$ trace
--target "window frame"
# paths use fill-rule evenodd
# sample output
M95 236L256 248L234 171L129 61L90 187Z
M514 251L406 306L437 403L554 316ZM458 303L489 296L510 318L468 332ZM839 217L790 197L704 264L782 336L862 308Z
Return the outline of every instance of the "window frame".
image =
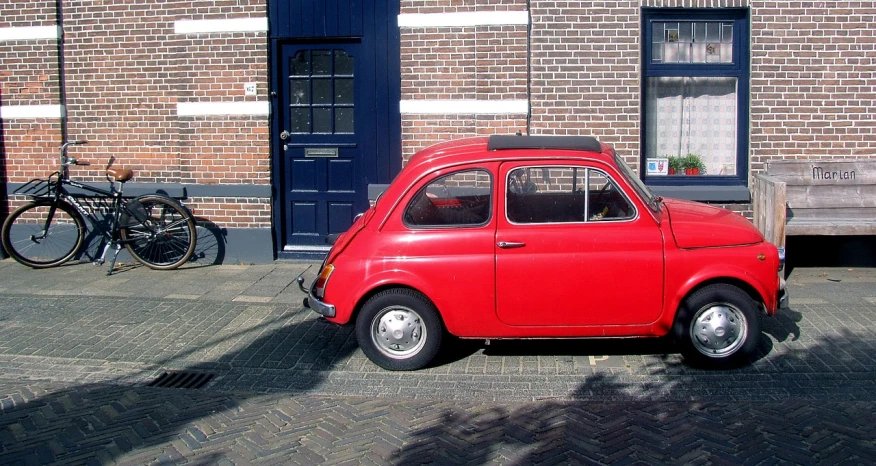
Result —
M640 165L641 179L649 186L664 191L661 187L747 187L749 182L750 91L750 11L746 8L642 8L642 67L640 116L641 120L640 143L641 150ZM647 115L646 110L648 79L654 77L733 77L737 79L737 98L736 175L677 176L647 175L646 170L647 160L645 152ZM652 63L652 22L681 21L733 21L733 46L732 63ZM689 194L686 198L704 197ZM724 199L730 201L743 199ZM665 193L672 195L672 190Z
M409 199L405 204L401 214L402 223L407 229L414 230L432 230L463 229L480 228L488 225L493 222L495 200L496 196L496 184L493 172L488 167L474 166L455 170L432 177L423 183ZM487 215L485 221L478 223L429 224L419 224L408 222L408 215L421 195L427 197L426 191L436 183L454 176L462 174L467 172L482 172L486 174L489 182L489 199L487 205Z
M563 164L549 164L541 165L521 164L509 168L505 174L504 199L504 211L505 221L510 225L518 226L559 225L572 225L617 223L632 222L639 218L639 210L626 191L621 187L621 183L606 170L587 165ZM548 170L553 169L565 170L570 168L573 172L572 191L568 192L557 192L552 194L564 194L575 195L579 170L584 172L583 181L588 190L583 193L584 199L584 218L580 220L520 221L513 219L510 213L511 207L510 195L512 194L511 186L513 173L518 170L528 170L532 169ZM613 190L615 190L631 209L631 214L625 217L606 217L595 219L591 218L589 197L590 193L589 186L591 173L595 173L605 178L606 182L611 184ZM541 191L525 194L514 193L525 197L537 198L537 197L551 194L551 192Z

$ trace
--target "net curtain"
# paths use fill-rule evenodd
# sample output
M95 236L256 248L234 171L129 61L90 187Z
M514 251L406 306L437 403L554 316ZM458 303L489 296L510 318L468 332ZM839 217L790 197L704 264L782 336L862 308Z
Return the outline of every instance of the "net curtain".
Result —
M685 156L692 153L700 155L705 165L707 175L736 175L737 99L736 78L714 77L652 77L647 80L645 129L646 133L646 157Z

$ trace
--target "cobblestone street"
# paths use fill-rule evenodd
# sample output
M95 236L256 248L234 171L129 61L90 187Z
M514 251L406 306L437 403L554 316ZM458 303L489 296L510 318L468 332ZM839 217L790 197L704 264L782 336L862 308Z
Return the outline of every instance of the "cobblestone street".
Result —
M876 350L876 269L797 268L790 275L791 310L764 320L760 353L750 366L730 371L701 370L684 364L667 341L655 340L549 341L453 342L433 367L417 372L387 372L371 364L357 347L352 330L325 323L303 308L294 278L311 264L289 262L260 266L215 266L160 272L131 267L106 277L104 268L78 264L47 270L31 270L5 259L0 268L0 464L187 463L191 464L444 463L726 463L872 463L876 457ZM158 388L147 386L164 373L180 371L213 376L201 389Z

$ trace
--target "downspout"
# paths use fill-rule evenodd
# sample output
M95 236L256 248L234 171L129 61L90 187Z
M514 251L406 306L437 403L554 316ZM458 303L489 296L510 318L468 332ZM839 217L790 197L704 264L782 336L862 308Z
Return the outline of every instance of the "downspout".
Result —
M65 143L68 137L67 120L67 111L65 75L64 44L63 11L62 0L56 0L56 20L58 31L58 43L57 47L58 53L59 87L59 102L61 109L60 123L61 127L61 144Z
M526 134L530 135L532 115L532 49L531 45L532 27L532 23L531 0L526 0L526 6L528 18L527 23L527 32L526 45L527 51L526 64L527 70L526 87L527 105L526 128Z

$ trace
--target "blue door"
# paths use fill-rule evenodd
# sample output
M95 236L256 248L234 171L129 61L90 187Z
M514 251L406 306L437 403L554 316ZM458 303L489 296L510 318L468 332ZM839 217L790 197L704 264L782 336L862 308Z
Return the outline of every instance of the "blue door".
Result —
M276 153L280 162L282 221L280 237L284 243L280 245L282 255L304 257L322 255L329 249L325 241L326 234L344 232L351 224L354 217L368 208L366 167L376 165L375 154L366 153L367 142L363 135L368 125L367 109L374 107L374 93L363 92L362 85L374 71L364 69L366 60L361 60L362 44L358 41L285 43L279 47L280 75L277 97L279 127L275 134Z

